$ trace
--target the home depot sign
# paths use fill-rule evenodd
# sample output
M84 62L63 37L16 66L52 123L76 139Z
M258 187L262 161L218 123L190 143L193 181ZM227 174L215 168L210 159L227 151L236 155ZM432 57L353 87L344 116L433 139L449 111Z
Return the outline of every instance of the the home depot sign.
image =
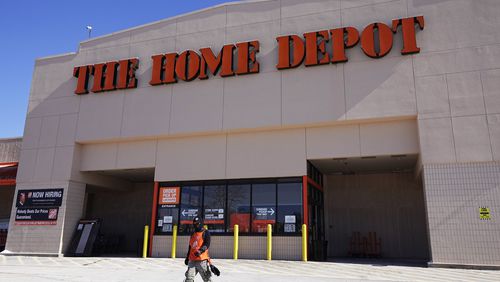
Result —
M301 65L312 66L325 64L347 62L346 49L354 47L359 43L361 48L366 55L373 58L380 58L386 55L391 51L395 34L400 34L403 42L403 47L400 51L404 55L420 52L416 40L416 29L424 29L424 16L418 16L393 20L391 26L381 23L374 23L365 27L361 33L355 27L344 27L305 33L301 36L295 35L277 36L278 48L278 58L277 69L285 69L297 67ZM152 56L152 70L149 85L157 85L175 83L179 80L190 81L196 79L209 79L209 74L224 77L255 73L259 73L259 64L257 54L261 45L258 40L225 45L216 56L210 48L203 48L198 51L189 50L179 53L156 54ZM135 58L75 67L73 73L77 79L76 94L85 94L89 92L98 92L132 88L137 87L137 79L135 72L139 66L139 60ZM93 75L93 83L89 86L89 79Z

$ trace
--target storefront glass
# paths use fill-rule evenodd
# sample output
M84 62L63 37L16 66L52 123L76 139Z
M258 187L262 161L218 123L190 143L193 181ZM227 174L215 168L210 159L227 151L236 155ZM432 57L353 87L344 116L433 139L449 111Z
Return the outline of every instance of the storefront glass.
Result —
M200 216L204 219L204 223L212 233L229 234L234 231L234 225L238 224L240 234L265 234L267 230L267 225L271 224L276 235L298 235L301 231L300 227L303 221L302 216L302 178L287 178L285 179L260 179L238 180L206 181L183 183L161 183L159 201L171 201L175 203L176 193L180 194L180 205L158 205L155 231L157 235L162 235L172 234L173 225L178 224L179 234L189 234L193 231L191 225L194 217Z

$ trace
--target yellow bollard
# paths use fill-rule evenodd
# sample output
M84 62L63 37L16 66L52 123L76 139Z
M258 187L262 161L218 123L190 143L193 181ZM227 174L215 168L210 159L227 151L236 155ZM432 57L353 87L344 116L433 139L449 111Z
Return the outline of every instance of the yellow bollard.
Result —
M144 228L144 232L143 249L143 258L147 258L148 241L149 226L147 225L146 224Z
M306 224L303 224L302 227L302 257L304 262L307 262L307 228Z
M234 241L233 256L234 260L237 260L238 258L238 250L239 244L238 240L239 232L239 227L236 223L236 225L234 225Z
M177 236L177 225L173 225L172 243L171 257L174 258L176 258L176 254Z
M267 227L267 260L271 260L272 258L272 228L271 224L268 224Z

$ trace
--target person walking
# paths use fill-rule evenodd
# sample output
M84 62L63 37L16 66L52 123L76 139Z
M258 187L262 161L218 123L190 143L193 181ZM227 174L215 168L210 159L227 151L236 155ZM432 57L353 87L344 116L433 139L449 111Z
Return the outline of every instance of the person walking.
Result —
M188 282L194 282L194 278L198 272L202 278L204 282L211 282L211 271L209 267L209 263L210 259L209 255L208 250L210 246L210 234L208 230L204 228L203 223L201 218L195 217L193 221L194 232L192 234L190 238L188 250L185 260L185 264L188 268L185 274L186 279L183 281Z

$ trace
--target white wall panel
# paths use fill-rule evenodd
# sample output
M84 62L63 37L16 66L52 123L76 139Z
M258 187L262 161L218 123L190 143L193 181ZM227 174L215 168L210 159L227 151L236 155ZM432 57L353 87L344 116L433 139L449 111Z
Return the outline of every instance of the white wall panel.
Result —
M341 5L341 0L311 0L307 1L299 0L281 0L281 18L293 17L310 14L318 13L330 10L339 10Z
M77 113L79 110L79 105L80 99L74 93L74 87L76 87L76 79L71 81L72 90L71 90L72 96L64 97L59 97L41 100L34 100L30 101L30 108L28 113L30 117L42 117L50 115L60 115L64 114Z
M490 138L488 131L488 128L486 120L486 116L483 115L479 116L456 117L452 119L453 123L453 130L456 149L457 161L462 162L492 161L492 156Z
M59 122L59 116L47 116L49 117L44 117L42 120L42 126L40 134L39 144L39 147L53 147L56 145L56 141L58 132Z
M500 42L500 31L498 28L500 21L498 14L500 7L500 2L493 0L483 0L479 1L469 0L437 1L430 1L408 0L408 15L423 15L426 20L426 25L424 31L418 33L417 41L423 52L431 52L491 44L496 44Z
M116 92L90 93L81 98L81 102L78 120L77 131L77 140L80 141L100 139L113 138L119 137L122 123L122 116L124 99L124 95L123 91L114 91Z
M415 154L419 153L419 148L417 124L415 120L409 120L405 121L401 121L367 124L361 124L360 127L361 155L365 156L384 155L407 154Z
M210 8L202 11L198 11L193 13L189 15L184 16L177 19L177 34L185 34L215 29L224 27L226 23L226 7L220 7L216 8Z
M495 114L493 115L488 115L487 117L487 121L489 130L490 138L492 149L493 160L496 161L500 161L500 114Z
M243 25L260 22L265 22L275 20L280 18L280 0L271 0L270 1L254 2L249 2L242 5L230 5L226 8L227 13L226 26L234 26Z
M84 65L85 56L82 54L67 54L69 55L64 55L36 61L32 84L33 86L30 92L30 100L41 100L64 97L73 97L75 85L73 75L73 68L76 66ZM62 107L58 110L64 110Z
M33 181L44 182L49 182L51 178L53 168L54 160L55 148L42 148L38 149L34 171Z
M29 118L29 115L25 122L24 135L23 134L22 145L22 149L31 149L36 148L38 147L42 124L42 118Z
M223 125L224 129L254 128L270 126L281 126L281 74L277 72L270 73L253 75L242 78L237 77L225 80L224 85L224 96Z
M450 117L450 110L448 90L446 78L443 74L439 76L428 76L415 78L415 82L417 101L418 114L419 118L425 118Z
M287 18L282 18L281 23L281 31L280 35L286 35L295 34L303 37L303 33L323 30L327 30L340 27L341 23L340 10L332 10L326 11L324 10L316 13L298 16ZM305 2L301 3L301 6L311 4L315 4L313 3Z
M307 159L342 158L345 157L357 157L361 156L360 137L360 132L359 125L341 125L337 126L310 128L306 129Z
M63 147L57 147L55 148L53 168L52 172L51 181L68 181L71 177L71 173L73 165L74 151L75 146L65 146Z
M448 90L449 94L451 111L452 116L476 115L485 113L485 106L483 98L481 79L480 78L479 72L464 72L466 73L450 74L447 75Z
M172 109L170 127L170 133L183 133L201 131L218 131L222 129L223 88L223 83L222 79L211 79L204 81L193 81L189 83L184 83L173 85Z
M155 136L167 134L169 130L171 106L172 94L172 87L162 85L157 87L140 88L125 92L122 126L121 132L121 136L126 137Z
M156 158L156 149L157 143L154 139L153 141L146 141L126 142L118 143L117 155L116 168L119 169L146 168L154 167Z
M484 101L485 99L486 112L489 114L500 113L500 69L485 71L481 72L481 78L483 89Z
M155 181L199 180L210 179L221 179L225 178L226 158L226 135L216 135L214 136L195 137L183 138L176 138L163 140L159 140L156 158Z
M130 43L140 42L162 38L174 36L176 35L176 31L177 23L176 19L165 19L155 23L150 24L146 24L145 26L132 30L130 34Z
M20 154L19 161L19 165L16 178L16 182L19 184L20 183L28 182L32 181L34 175L36 162L37 158L37 149L22 149Z
M395 58L383 58L379 60L374 60L359 62L351 62L345 65L345 90L347 110L347 119L372 118L377 118L391 116L395 116L416 115L416 103L413 74L412 61L410 57L397 57Z
M454 162L456 161L455 148L451 118L438 118L434 119L419 120L418 124L420 140L420 148L423 163L431 163Z
M254 133L229 134L227 144L227 178L275 177L282 176L306 175L305 132L304 128L293 130L274 131Z
M345 119L345 101L343 77L343 65L325 65L306 68L303 67L298 69L286 70L282 72L282 98L283 124L288 125L314 123L341 120Z
M57 134L57 143L56 141L57 146L69 146L74 145L76 133L76 129L78 118L78 114L70 114L64 115L59 116L59 128Z
M500 45L486 45L484 46L449 50L438 52L425 53L423 52L414 56L414 64L415 76L435 75L447 73L453 73L500 68Z
M88 144L82 146L81 155L81 160L80 167L82 171L103 170L116 169L116 164L118 145L115 143L105 143L103 144Z

